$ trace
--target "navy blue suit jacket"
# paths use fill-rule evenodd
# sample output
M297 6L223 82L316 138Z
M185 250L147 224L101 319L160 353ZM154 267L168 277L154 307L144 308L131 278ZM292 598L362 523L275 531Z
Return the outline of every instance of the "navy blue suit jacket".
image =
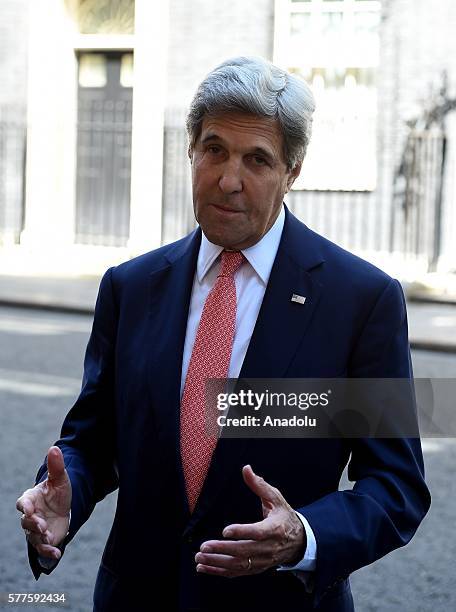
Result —
M183 239L108 270L101 283L91 336L87 347L82 392L65 420L59 442L73 487L72 518L67 543L89 517L97 501L119 487L116 514L97 578L94 598L96 610L221 610L348 611L353 609L348 575L409 541L429 507L430 497L424 481L421 447L418 439L319 439L220 439L197 506L192 516L188 508L179 451L179 419L181 364L191 290L201 236L199 229ZM287 210L283 234L257 321L241 371L241 377L411 377L405 303L399 283L381 271L312 232ZM242 481L241 468L247 463L282 493L291 506L306 516L315 534L318 550L314 592L309 595L301 581L290 573L271 570L258 575L228 579L196 574L194 556L204 540L221 538L222 528L231 523L251 523L262 519L260 502ZM338 491L339 478L349 460L349 478L357 481L353 491ZM305 306L289 301L293 292L307 297ZM33 553L29 555L36 578L42 572ZM43 464L36 480L44 479L47 467Z

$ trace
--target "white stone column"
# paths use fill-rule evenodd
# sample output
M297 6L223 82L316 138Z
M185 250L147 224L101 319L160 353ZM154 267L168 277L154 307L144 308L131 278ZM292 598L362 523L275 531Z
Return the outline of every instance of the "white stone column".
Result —
M25 227L21 237L21 244L32 247L37 247L42 251L51 250L58 246L70 245L73 241L74 231L74 194L76 131L77 65L72 44L73 36L72 23L67 14L63 0L34 0L30 5L29 58L28 81L28 122Z
M152 2L148 0L136 0L135 9L134 87L133 92L131 189L130 238L128 245L130 254L135 255L160 246L162 234L162 190L164 113L166 96L167 74L169 1Z

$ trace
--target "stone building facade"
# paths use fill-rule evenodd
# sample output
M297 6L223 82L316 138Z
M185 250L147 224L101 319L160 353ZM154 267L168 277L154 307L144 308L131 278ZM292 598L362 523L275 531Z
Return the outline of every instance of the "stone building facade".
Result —
M0 0L0 166L0 243L10 244L18 241L22 227L24 198L23 185L27 91L28 6L28 0Z
M176 238L193 226L183 118L196 84L215 64L233 55L260 55L286 65L281 49L293 30L290 14L299 9L303 14L311 3L314 11L324 12L329 4L336 13L338 3L319 0L296 2L285 0L232 0L229 4L197 0L135 1L135 32L108 31L81 33L74 16L79 4L97 6L97 0L0 0L0 77L5 86L0 89L0 181L0 244L3 252L14 243L14 253L50 253L49 257L34 260L50 267L58 252L67 267L91 272ZM456 23L456 6L452 0L441 0L437 8L424 0L341 0L352 10L359 4L379 8L378 40L376 150L376 182L374 188L337 188L337 181L311 189L296 189L287 197L290 208L309 225L345 247L354 250L386 268L402 261L405 247L401 240L404 215L397 197L395 174L400 163L408 133L405 121L422 113L438 88L443 70L448 74L448 97L455 96L456 56L453 52L452 34ZM131 160L131 172L126 174L130 187L128 205L122 214L127 216L128 236L121 242L85 239L78 244L77 219L81 212L77 191L81 175L80 144L81 56L104 55L110 59L134 53L131 140L122 150ZM442 201L439 269L453 270L456 252L455 119L449 112L445 124L447 143ZM4 137L5 125L11 123L11 108L16 112L14 122L27 131L27 164L22 168L21 147ZM411 269L425 271L429 260L412 252ZM106 204L107 224L117 228L115 209ZM342 155L360 157L349 141ZM99 0L98 5L120 6L129 2ZM304 24L302 34L304 43L308 38ZM332 173L333 161L323 173ZM97 190L93 202L97 209Z

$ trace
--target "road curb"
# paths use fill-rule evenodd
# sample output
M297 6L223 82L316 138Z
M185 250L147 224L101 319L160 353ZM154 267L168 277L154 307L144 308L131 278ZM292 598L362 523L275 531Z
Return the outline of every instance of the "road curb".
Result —
M406 295L406 301L412 303L418 303L431 304L456 306L456 298L452 297L435 296L427 295Z
M456 345L454 344L423 340L410 340L410 346L412 350L429 351L431 352L456 353Z
M71 314L89 315L93 316L94 312L94 308L61 304L52 304L36 302L25 302L18 300L11 299L11 300L2 298L0 301L0 306L25 309Z

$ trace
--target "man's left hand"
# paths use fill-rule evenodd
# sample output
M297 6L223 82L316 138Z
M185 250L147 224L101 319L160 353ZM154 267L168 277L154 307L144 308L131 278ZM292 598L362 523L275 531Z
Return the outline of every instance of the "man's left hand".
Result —
M301 521L279 491L253 472L251 465L246 465L242 470L245 483L261 500L264 520L251 524L233 524L226 527L223 532L224 540L212 540L204 542L195 557L198 572L220 576L231 577L260 573L270 568L283 564L294 565L303 558L306 546L306 535Z

